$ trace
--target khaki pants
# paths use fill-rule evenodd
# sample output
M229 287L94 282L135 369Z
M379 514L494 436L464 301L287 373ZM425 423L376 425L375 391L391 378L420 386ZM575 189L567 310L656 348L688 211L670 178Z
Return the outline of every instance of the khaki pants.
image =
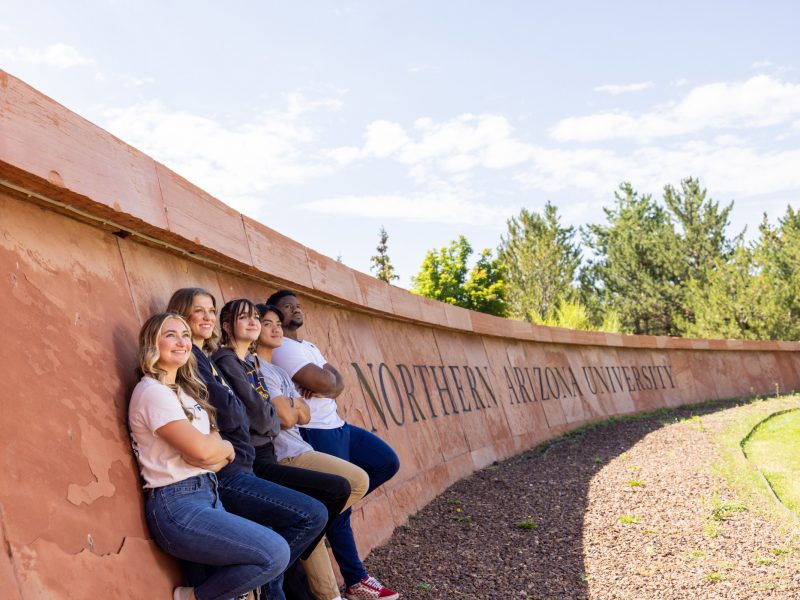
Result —
M338 475L347 479L351 487L351 494L343 509L347 509L364 496L369 486L369 477L363 469L349 462L334 456L314 451L309 451L298 456L281 460L280 464L331 474ZM317 545L308 558L302 562L307 575L311 591L321 600L332 600L340 596L339 589L323 538Z

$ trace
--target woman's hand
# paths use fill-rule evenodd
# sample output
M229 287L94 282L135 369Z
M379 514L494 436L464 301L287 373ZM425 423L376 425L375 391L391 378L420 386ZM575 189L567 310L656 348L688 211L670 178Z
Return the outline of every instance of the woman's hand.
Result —
M193 466L211 471L216 473L235 460L235 452L231 443L225 440L220 440L225 444L230 445L230 452L223 460L215 462L206 462L193 459L182 454L184 461Z
M157 429L155 433L179 452L187 463L200 468L209 469L209 465L215 465L224 461L231 462L235 455L232 444L228 441L221 438L218 432L214 431L208 434L204 434L198 431L188 420L184 419L170 422Z

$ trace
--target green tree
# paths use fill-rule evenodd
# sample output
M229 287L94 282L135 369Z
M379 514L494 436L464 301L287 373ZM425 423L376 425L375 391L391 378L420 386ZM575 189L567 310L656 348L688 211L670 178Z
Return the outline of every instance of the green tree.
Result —
M590 321L589 315L587 310L583 304L576 300L565 300L560 303L555 310L548 315L541 323L548 326L569 328L568 329L590 330L594 329Z
M507 231L498 248L498 261L502 267L507 290L508 314L513 318L538 323L551 322L562 303L574 303L577 299L574 284L575 276L581 260L580 248L574 242L575 228L561 226L556 206L548 202L542 215L523 208L519 215L507 220Z
M680 286L681 267L679 241L668 212L649 196L637 193L629 183L623 183L615 194L616 202L614 208L604 208L607 225L591 224L582 228L584 243L591 249L594 256L581 271L582 298L597 324L603 320L603 315L609 310L617 313L623 330L639 334L664 335L677 335L678 329L675 318L681 307L682 293Z
M731 258L735 249L743 240L743 232L733 238L728 238L727 230L733 202L721 209L719 204L707 196L707 190L702 188L698 179L689 177L681 181L680 190L668 185L664 187L664 202L677 229L677 247L679 264L678 281L678 288L682 296L679 300L681 307L676 314L677 334L684 332L694 320L695 309L694 304L716 269Z
M721 209L719 203L707 198L707 190L701 187L698 179L689 177L681 181L680 191L668 184L664 189L664 201L675 223L679 229L679 248L683 257L681 278L686 281L693 279L702 281L707 271L707 266L716 260L730 257L734 248L742 238L742 233L732 239L728 239L726 230L729 225L729 217L733 207L733 201Z
M739 243L734 249L730 259L717 258L709 267L703 277L691 280L687 286L687 297L694 310L691 321L687 320L683 325L686 336L695 337L733 339L764 339L772 337L780 321L780 304L775 295L773 282L759 261L760 249L747 247L744 243Z
M412 277L412 292L447 303L478 311L499 315L505 314L505 287L496 260L492 259L490 250L484 250L473 268L469 269L468 262L473 250L465 236L461 235L448 246L428 251L417 275Z
M800 335L800 214L788 206L785 216L772 228L765 215L759 228L760 238L749 246L739 241L729 261L718 259L707 268L705 279L693 280L688 287L689 304L693 307L694 318L685 325L687 335L700 337L752 339L796 340Z
M379 235L379 242L376 248L377 254L371 257L372 266L369 268L375 273L375 277L388 283L399 278L396 274L393 266L388 255L388 234L382 225Z
M480 312L501 316L506 315L506 293L507 287L503 277L502 271L496 259L492 258L491 249L484 249L479 257L468 278L464 285L464 291L467 297L467 308Z
M770 296L773 301L773 314L767 327L768 337L772 339L800 339L800 212L789 206L784 217L779 219L776 227L770 227L765 214L760 229L760 238L755 250L756 264L770 288Z

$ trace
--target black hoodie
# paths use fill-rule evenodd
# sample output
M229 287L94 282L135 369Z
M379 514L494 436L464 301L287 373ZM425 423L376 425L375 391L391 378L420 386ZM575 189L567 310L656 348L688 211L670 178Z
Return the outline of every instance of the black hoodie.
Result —
M213 353L212 358L238 398L243 402L248 416L251 442L256 448L272 444L273 439L280 433L280 419L274 408L262 376L256 367L251 363L241 360L232 349L223 347Z
M250 440L248 416L244 404L235 394L219 372L211 359L207 357L199 347L193 345L192 351L197 363L199 374L208 389L210 403L216 410L217 423L221 436L233 445L235 452L235 457L234 461L219 471L217 476L224 477L240 472L252 472L253 463L255 458L255 450Z

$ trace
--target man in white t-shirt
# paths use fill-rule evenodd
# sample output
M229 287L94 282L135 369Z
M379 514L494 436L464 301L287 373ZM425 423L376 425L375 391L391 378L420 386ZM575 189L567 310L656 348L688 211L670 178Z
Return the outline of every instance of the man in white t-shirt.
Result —
M354 463L368 473L370 482L368 494L394 476L399 468L399 460L395 452L382 440L370 432L345 422L337 412L336 398L344 391L344 382L338 370L326 360L318 348L312 343L299 337L299 329L304 325L304 315L300 302L294 292L283 290L275 293L267 299L266 303L277 307L283 314L282 324L284 335L283 344L272 352L272 362L287 372L310 406L311 420L300 428L302 436L315 450L336 456ZM346 585L345 597L351 600L396 600L399 595L368 575L359 557L353 538L350 522L350 508L339 516L328 532L328 538Z

